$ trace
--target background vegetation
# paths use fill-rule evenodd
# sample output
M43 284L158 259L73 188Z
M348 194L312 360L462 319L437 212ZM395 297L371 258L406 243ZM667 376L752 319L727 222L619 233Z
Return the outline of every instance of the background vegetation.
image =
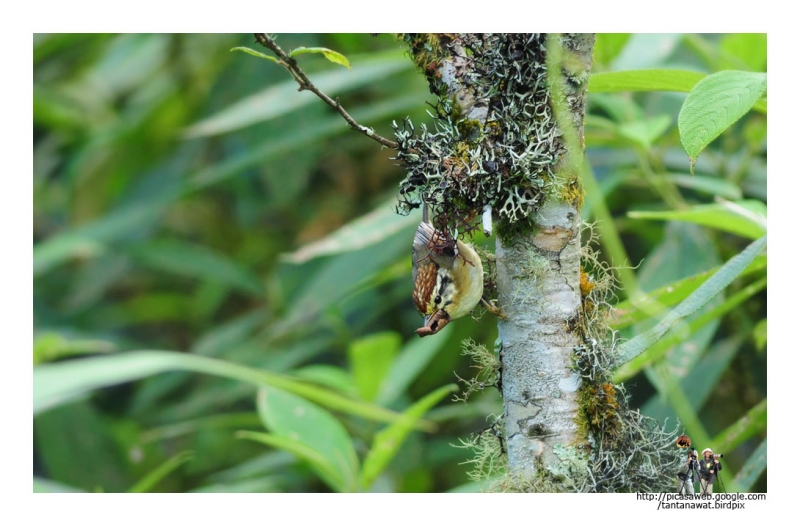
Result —
M34 489L38 491L475 491L481 487L470 479L472 451L453 446L490 426L486 416L503 412L499 394L491 389L472 395L467 404L452 401L452 384L476 375L460 344L467 338L492 348L497 334L493 317L454 322L437 337L419 340L414 333L421 320L411 301L410 243L418 217L393 214L401 173L388 152L348 128L342 119L309 93L299 93L283 68L229 49L253 44L252 35L36 35L34 37ZM655 292L659 302L674 306L701 280L680 281L720 266L762 233L755 225L766 216L766 105L748 113L699 156L693 177L678 136L677 119L685 92L608 93L591 84L586 129L587 160L585 220L597 222L602 259L613 265L637 267L620 273L620 302L636 287ZM637 408L674 428L679 419L700 450L710 444L724 454L732 488L766 491L766 256L656 349L619 371ZM317 86L341 101L357 120L390 137L392 120L426 121L427 85L391 35L279 35L283 48L326 46L347 55L353 69L334 65L317 54L298 57ZM709 73L727 69L766 71L766 35L619 35L597 35L595 73L667 67ZM623 339L643 332L652 321L622 304L624 316L613 323ZM399 420L379 407L426 417L423 423ZM491 250L495 240L479 238L476 243ZM128 352L134 350L164 350L179 354ZM744 209L756 220L739 222Z

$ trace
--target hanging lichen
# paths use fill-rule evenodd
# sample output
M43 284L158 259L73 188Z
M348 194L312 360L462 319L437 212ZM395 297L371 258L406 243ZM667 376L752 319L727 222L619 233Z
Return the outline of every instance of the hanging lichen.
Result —
M436 227L445 232L463 232L471 229L478 212L486 205L491 206L498 224L497 234L503 239L532 225L532 216L546 197L547 189L556 188L554 168L565 151L549 100L545 61L546 37L538 34L494 34L490 35L403 35L418 66L428 79L431 90L438 98L435 106L436 130L431 131L421 124L418 135L410 119L394 126L398 149L395 159L400 161L408 173L400 185L399 213L407 213L423 199L431 206Z

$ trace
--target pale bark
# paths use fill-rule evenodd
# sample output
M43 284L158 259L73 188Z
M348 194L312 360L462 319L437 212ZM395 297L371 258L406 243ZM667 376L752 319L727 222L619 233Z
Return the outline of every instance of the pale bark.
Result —
M508 317L499 323L499 333L502 344L502 385L509 464L511 471L526 477L533 477L539 468L552 473L562 460L553 449L555 445L582 447L585 437L580 436L576 418L578 411L577 392L581 384L580 376L572 367L572 350L582 343L575 328L580 316L580 201L559 199L559 194L551 194L535 215L535 232L521 233L515 239L504 242L498 238L496 253L499 301ZM559 161L556 176L564 179L577 178L582 152L583 119L587 82L575 86L566 76L587 75L591 62L593 35L575 35L551 40L563 44L561 64L568 60L572 66L568 72L561 71L553 81L563 85L563 93L551 89L553 103L569 114L569 119L558 119L561 124L574 129L562 129L559 135L573 138L564 158Z

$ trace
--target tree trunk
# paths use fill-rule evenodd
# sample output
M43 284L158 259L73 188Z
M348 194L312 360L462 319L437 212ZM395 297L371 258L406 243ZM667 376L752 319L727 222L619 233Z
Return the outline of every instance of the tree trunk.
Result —
M566 457L577 458L554 446L579 447L585 443L576 423L578 411L577 392L581 384L580 374L572 367L572 351L582 343L577 330L581 302L580 279L580 192L550 192L535 214L531 231L521 231L509 239L498 237L496 254L499 301L508 317L498 325L502 345L502 378L508 458L511 471L529 480L542 468L550 474L559 475L566 469L573 472L570 480L579 486L580 465L565 464ZM548 60L548 84L557 88L549 90L554 125L573 129L560 129L552 147L560 153L555 170L555 178L568 188L579 188L579 170L582 158L583 119L587 82L573 83L575 76L587 79L590 66L593 35L576 35L549 39L548 53L567 57L560 60ZM580 141L574 141L567 149L564 138L580 136ZM558 112L569 113L570 119L558 118ZM579 66L578 70L564 68L565 63ZM551 71L556 63L563 71Z
M490 206L497 231L496 272L498 303L507 317L500 324L502 372L506 442L510 473L523 485L509 489L570 490L581 487L581 478L586 476L587 438L579 432L577 394L582 378L572 369L571 353L582 341L576 329L580 322L580 208L584 197L579 177L583 154L583 117L594 36L590 34L563 35L507 34L451 34L443 35L404 35L415 61L428 78L432 92L440 96L436 110L440 119L435 134L425 129L417 137L409 123L397 128L398 156L409 172L401 187L401 195L416 194L432 207L435 227L451 233L470 229L476 215ZM541 485L535 480L544 476L549 483Z

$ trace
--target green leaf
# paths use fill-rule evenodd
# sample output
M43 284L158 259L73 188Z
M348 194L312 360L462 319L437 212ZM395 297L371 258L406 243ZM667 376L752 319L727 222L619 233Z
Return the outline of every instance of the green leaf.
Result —
M451 384L442 387L422 398L403 413L406 418L395 423L376 434L372 447L365 458L361 475L361 488L368 489L374 481L394 457L408 435L413 430L415 421L420 418L448 394L458 390L457 386Z
M59 333L53 332L46 332L34 335L33 356L33 361L34 365L57 360L65 357L85 354L106 353L112 352L116 350L116 346L111 342L100 340L79 339L73 340L69 340Z
M130 461L124 448L112 431L108 421L108 417L99 411L87 400L80 400L40 415L34 419L33 425L36 453L45 473L55 481L87 491L99 489L108 492L124 492L133 482L130 471Z
M677 331L682 329L680 341L671 340L663 360L643 370L651 385L655 387L661 398L668 401L672 409L671 414L677 415L683 425L699 440L708 435L685 393L680 388L678 379L684 376L700 358L712 339L719 325L719 317L708 317L708 311L723 302L722 296L717 296L683 321ZM637 275L640 287L647 291L719 264L719 258L707 231L690 224L671 222L665 227L662 241L647 255ZM636 359L655 353L654 348L660 345L667 348L667 336ZM648 321L634 327L634 333L640 333L654 325Z
M441 338L416 338L409 341L403 348L400 353L394 361L380 390L376 402L383 406L389 406L397 400L423 371L448 340L454 325L447 325L439 334Z
M693 407L692 402L680 386L678 379L670 370L667 363L663 361L651 367L648 377L652 383L658 386L659 393L669 400L670 405L681 424L685 427L687 433L698 443L706 444L710 442L709 436L701 420ZM658 380L653 382L654 377Z
M264 326L270 316L266 308L262 307L215 326L201 336L191 347L191 353L208 356L218 356L226 350L241 344L253 335L256 331Z
M258 393L257 402L258 412L265 426L276 435L307 447L324 459L327 466L321 467L317 459L311 464L319 476L335 490L341 492L357 491L356 481L359 468L358 461L352 441L344 427L333 415L307 400L291 394L270 388L261 388Z
M692 169L699 153L724 131L748 112L766 91L766 74L737 71L722 71L709 76L697 83L684 102L678 117L678 126L682 144L690 158L690 165Z
M204 169L189 177L188 184L193 189L198 190L233 177L252 167L262 165L277 157L324 140L329 137L347 132L349 129L339 114L318 120L313 126L299 125L279 137L271 137L240 154ZM378 122L398 113L406 113L419 105L419 94L413 93L403 97L372 103L365 107L352 108L351 116L361 124Z
M743 338L737 335L722 341L713 343L698 363L680 378L680 388L691 403L693 411L700 411L722 376L729 367L731 362L741 347ZM670 400L660 394L654 394L641 408L642 413L653 418L658 421L674 416L675 411L669 407Z
M281 255L282 260L297 264L302 263L314 258L362 249L389 237L397 232L417 223L419 217L411 215L401 216L392 209L397 200L392 197L392 200L382 204L372 211L343 226L320 240L312 242L289 254Z
M291 79L238 101L219 112L185 129L185 137L190 138L212 136L226 133L281 116L306 105L320 102L312 93L297 91L297 82ZM414 66L402 53L393 51L388 53L372 54L360 61L358 67L351 71L336 69L315 74L312 80L317 87L331 97L386 78L400 71L409 69Z
M720 65L717 69L721 70L728 69L748 69L752 71L765 71L767 62L767 35L763 33L734 33L724 35L719 42L719 47L722 60Z
M668 180L681 187L704 193L708 195L717 196L732 200L742 200L742 189L736 184L727 180L714 177L676 173L666 173L663 178Z
M188 277L220 282L256 297L264 297L264 286L259 278L234 261L203 246L172 239L166 239L138 244L129 251L133 257L141 263L157 269Z
M327 387L347 395L357 396L358 393L351 374L339 367L331 365L319 364L315 364L293 370L293 375L298 378L304 380L323 386Z
M716 320L747 300L757 293L766 288L767 280L763 278L758 281L743 288L719 305L697 317L677 330L673 331L669 337L659 341L655 336L661 329L664 322L683 306L692 303L693 298L699 301L700 295L694 296L702 291L702 287L674 310L669 313L658 325L651 330L632 339L620 346L621 356L627 356L645 342L651 343L646 349L627 359L617 370L615 374L615 382L621 382L630 378L643 369L663 359L674 345L682 343L690 336L706 324ZM703 285L709 284L713 277Z
M677 304L686 298L695 290L718 271L720 267L716 267L705 272L699 273L648 292L646 296L637 300L634 305L629 299L622 302L615 306L614 317L610 322L611 329L619 330L625 328L635 323L658 315L665 309ZM743 277L767 268L767 257L763 255L757 257L742 273Z
M652 118L630 122L623 123L618 126L618 131L620 135L640 145L646 149L651 148L652 144L668 130L672 122L669 115L659 115Z
M319 53L323 54L325 58L334 63L342 65L350 69L350 61L342 54L327 48L319 47L308 48L304 47L300 47L293 50L288 54L292 57L295 57L296 55L308 53Z
M668 91L688 93L702 80L708 77L708 75L693 71L673 69L649 69L647 70L633 70L598 73L590 76L588 90L592 93L609 93L633 91ZM761 99L755 105L753 109L766 114L766 99Z
M657 342L666 332L682 319L698 310L726 287L759 255L766 245L767 241L767 235L750 244L746 249L723 265L717 273L705 282L652 329L620 345L620 355L623 362L628 362Z
M751 455L733 479L733 482L737 485L744 491L749 490L761 475L767 466L767 439L765 438Z
M44 364L34 368L34 415L89 393L95 389L132 381L164 372L186 370L229 378L259 386L271 386L303 397L335 410L382 422L395 422L402 416L383 408L347 398L331 391L301 382L267 371L216 359L168 351L131 351L110 356L88 358L53 364ZM430 423L422 423L421 428L431 429Z
M235 47L230 50L231 52L236 51L241 51L253 56L268 60L278 64L280 63L276 57L270 56L260 52L247 47Z
M630 33L597 33L593 53L594 59L601 64L608 65L621 51L630 37Z
M140 231L148 225L156 222L166 207L166 203L140 203L116 210L87 225L61 232L35 245L33 249L33 273L35 277L72 258L79 257L93 257L108 250L107 244Z
M766 234L766 206L762 201L754 200L745 200L736 202L727 202L692 206L688 209L660 211L628 211L628 216L635 219L677 220L710 227L742 236L751 239L757 239Z
M343 489L345 482L341 480L340 475L330 461L317 451L310 447L293 439L273 434L262 433L247 431L240 431L236 433L237 438L246 439L254 441L292 453L309 464L312 469L328 486L337 491L346 491Z
M383 332L370 335L353 341L348 349L348 356L354 381L362 399L369 401L374 401L386 375L390 369L401 343L401 337L395 332Z
M163 479L182 465L193 459L193 453L190 451L183 451L170 458L135 484L129 490L130 493L143 493L151 490Z
M261 428L261 421L255 413L249 412L245 413L231 413L207 416L179 422L172 423L142 432L139 436L140 443L145 444L197 433L204 430L215 429L251 427Z
M607 93L633 91L671 91L688 93L701 80L707 76L702 73L691 71L671 69L653 69L649 70L634 70L600 73L590 75L588 89L590 93Z
M767 427L767 400L763 398L760 402L750 409L747 413L734 423L714 437L713 442L715 451L720 452L726 452L731 451L739 445L750 438L766 431Z

